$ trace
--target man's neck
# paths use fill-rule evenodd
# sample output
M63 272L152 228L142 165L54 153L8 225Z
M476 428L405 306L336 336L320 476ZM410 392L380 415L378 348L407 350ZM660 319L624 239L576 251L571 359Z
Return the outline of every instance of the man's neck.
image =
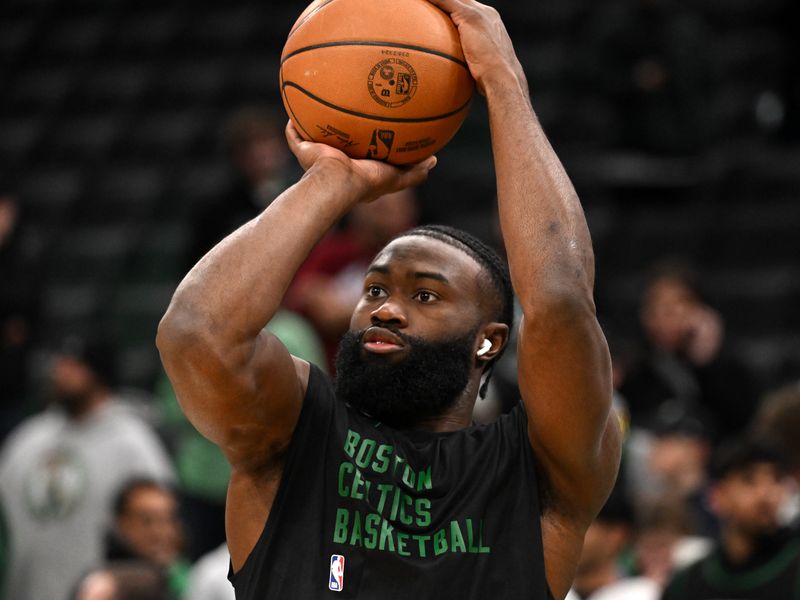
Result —
M449 432L458 431L467 428L473 424L473 412L478 392L479 381L471 380L457 401L452 404L443 414L420 421L413 428L434 432Z
M87 420L98 411L101 407L105 405L110 397L109 391L105 388L99 388L91 393L84 404L77 411L68 414L71 421L78 422L82 422Z
M729 525L723 529L721 536L721 542L723 550L730 561L736 564L740 564L745 562L751 558L755 550L755 540L740 529L734 526Z

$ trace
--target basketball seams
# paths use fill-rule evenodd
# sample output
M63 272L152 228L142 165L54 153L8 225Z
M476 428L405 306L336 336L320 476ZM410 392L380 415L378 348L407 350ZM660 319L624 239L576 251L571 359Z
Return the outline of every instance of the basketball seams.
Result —
M389 117L383 117L359 112L336 105L321 98L294 82L290 81L283 81L281 85L281 92L288 102L288 96L285 90L286 87L291 87L297 90L316 102L340 112L364 119L382 122L395 123L423 123L441 120L457 115L469 107L472 101L472 96L460 107L447 113L431 117L411 118Z
M403 44L392 41L388 42L376 40L349 40L345 41L328 42L307 46L294 50L281 60L281 66L292 57L307 52L320 49L332 47L353 46L365 46L391 48L416 51L440 57L451 61L461 66L469 73L469 68L466 62L458 58L444 52L422 46L407 44Z
M285 92L285 89L282 70L281 69L280 76L281 94L286 108L291 119L302 132L306 136L306 140L313 140L314 139L305 128L293 110L289 99Z

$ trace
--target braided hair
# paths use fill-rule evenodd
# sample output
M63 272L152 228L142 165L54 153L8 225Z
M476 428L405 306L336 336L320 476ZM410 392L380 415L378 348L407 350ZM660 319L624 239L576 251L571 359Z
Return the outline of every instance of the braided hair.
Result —
M447 244L464 252L474 259L483 269L489 278L489 285L482 285L486 292L494 295L495 312L492 318L507 325L510 331L513 327L514 321L514 299L513 288L508 268L504 259L493 249L476 237L462 230L453 227L442 225L423 225L399 234L395 239L411 236L420 236L432 238ZM486 376L479 392L480 398L485 398L496 361L500 358L505 350L505 346L485 367Z

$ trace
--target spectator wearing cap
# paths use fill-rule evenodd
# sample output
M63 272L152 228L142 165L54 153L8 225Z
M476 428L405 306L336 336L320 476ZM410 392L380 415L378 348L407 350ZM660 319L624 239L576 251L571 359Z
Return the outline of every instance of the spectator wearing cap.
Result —
M692 564L675 575L662 596L662 600L713 600L721 598L728 600L792 600L797 598L800 569L800 540L796 531L781 526L779 517L781 509L788 496L788 480L785 459L772 443L756 439L743 439L721 446L712 464L710 496L711 506L721 521L721 529L717 544L708 556Z
M65 341L54 354L49 373L53 404L49 409L24 421L10 435L0 454L0 501L6 512L10 531L11 547L6 597L18 600L62 600L67 597L81 575L101 562L103 554L103 538L111 519L113 500L122 484L135 476L150 477L159 481L172 481L172 468L167 455L156 435L112 394L114 357L111 347L95 341L74 337Z

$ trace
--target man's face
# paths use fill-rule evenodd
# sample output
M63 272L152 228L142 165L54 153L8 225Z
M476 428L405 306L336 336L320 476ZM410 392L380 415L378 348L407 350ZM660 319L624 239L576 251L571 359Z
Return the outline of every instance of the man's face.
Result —
M789 494L788 479L774 465L767 463L756 463L743 469L733 471L715 485L712 498L715 511L722 520L730 523L752 536L768 535L779 527L779 512Z
M69 413L74 414L80 413L83 408L89 400L97 384L97 380L91 368L81 361L68 355L56 355L53 360L50 375L52 392L55 401Z
M696 304L696 298L688 288L680 280L670 277L664 277L655 281L645 292L640 315L643 327L649 339L656 347L671 351L679 350L686 343L688 321L692 310Z
M377 256L367 273L361 298L351 320L351 329L342 342L337 360L337 397L364 412L391 424L407 426L426 418L438 416L459 399L477 365L475 358L480 327L487 310L483 303L488 302L478 283L483 274L480 265L465 253L440 241L420 236L409 236L394 241Z
M171 492L155 487L141 486L130 493L124 512L117 518L117 527L121 537L137 555L164 566L173 562L179 556L181 541L181 534L176 502Z

